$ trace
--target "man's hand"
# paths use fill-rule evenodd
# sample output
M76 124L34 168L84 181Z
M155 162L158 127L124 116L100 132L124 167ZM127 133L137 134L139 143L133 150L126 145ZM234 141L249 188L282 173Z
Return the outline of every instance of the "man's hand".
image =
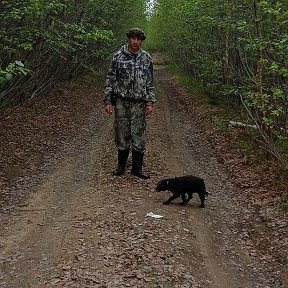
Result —
M146 116L149 116L147 117L151 116L151 115L153 111L153 106L151 105L147 105L146 108Z
M112 104L109 104L105 106L105 111L110 115L111 115L113 111L113 107Z

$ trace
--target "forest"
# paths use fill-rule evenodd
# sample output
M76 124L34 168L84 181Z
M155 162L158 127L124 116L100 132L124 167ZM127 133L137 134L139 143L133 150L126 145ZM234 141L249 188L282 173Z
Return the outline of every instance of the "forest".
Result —
M148 36L144 48L151 52L161 52L168 58L170 63L201 85L211 104L224 106L238 114L234 121L241 120L241 124L247 125L264 149L287 167L288 141L288 1L244 0L180 0L176 2L171 0L146 1L142 0L130 1L80 0L21 0L19 1L0 1L1 8L0 13L0 119L27 101L33 101L39 97L44 96L57 84L64 80L71 79L90 70L96 74L106 73L106 68L113 51L126 41L125 33L130 27L138 26L144 29Z

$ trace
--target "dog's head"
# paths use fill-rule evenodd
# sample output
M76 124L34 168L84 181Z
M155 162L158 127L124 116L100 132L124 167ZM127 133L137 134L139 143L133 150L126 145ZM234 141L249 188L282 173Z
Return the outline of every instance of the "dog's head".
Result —
M168 179L164 179L160 181L159 181L156 187L156 191L161 192L159 191L164 191L168 190L169 179L168 181Z

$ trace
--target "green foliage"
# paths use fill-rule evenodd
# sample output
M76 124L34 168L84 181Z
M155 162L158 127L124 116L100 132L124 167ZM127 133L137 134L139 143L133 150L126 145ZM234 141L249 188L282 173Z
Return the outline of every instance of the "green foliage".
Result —
M32 0L4 1L0 0L0 35L1 39L0 46L0 67L7 67L0 70L0 113L10 106L10 103L16 103L25 99L46 93L50 88L63 79L72 77L87 68L96 73L100 69L99 63L110 58L112 52L126 41L125 32L132 26L138 26L145 27L146 20L145 13L145 0L110 1L102 0L83 0L79 1L63 0ZM25 68L17 64L17 59L25 64ZM26 75L28 66L30 73L24 77L14 77L18 75Z
M252 1L246 0L226 1L214 0L180 0L176 2L171 0L158 0L154 14L149 19L149 30L154 36L148 44L154 50L164 51L176 65L191 77L196 78L202 83L209 95L218 95L209 99L216 104L223 103L238 109L242 99L253 118L268 136L275 140L279 135L286 136L288 129L288 20L288 4L287 0L274 1L258 0Z
M3 86L11 80L13 79L13 77L20 74L21 75L27 75L27 74L29 71L29 69L25 68L25 65L20 61L16 60L14 63L10 63L6 68L7 69L2 70L1 66L0 69L0 87Z
M168 68L169 70L172 74L177 75L181 82L188 90L190 92L193 94L202 95L203 95L204 98L205 93L206 95L204 87L202 86L201 82L198 81L198 79L192 77L183 72L175 63L171 63Z

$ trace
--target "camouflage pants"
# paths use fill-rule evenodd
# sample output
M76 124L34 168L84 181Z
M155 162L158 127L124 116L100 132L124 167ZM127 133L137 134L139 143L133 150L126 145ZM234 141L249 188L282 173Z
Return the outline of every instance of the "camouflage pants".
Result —
M146 127L146 118L145 114L146 108L146 102L136 102L125 100L126 99L117 98L115 109L115 142L118 149L123 150L131 148L143 153L145 149Z

